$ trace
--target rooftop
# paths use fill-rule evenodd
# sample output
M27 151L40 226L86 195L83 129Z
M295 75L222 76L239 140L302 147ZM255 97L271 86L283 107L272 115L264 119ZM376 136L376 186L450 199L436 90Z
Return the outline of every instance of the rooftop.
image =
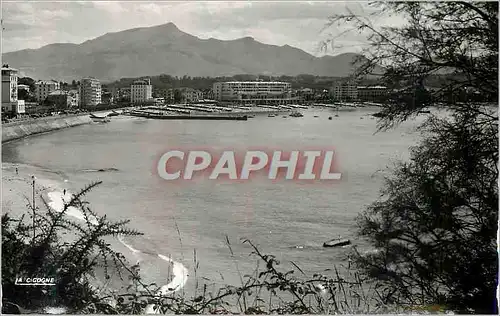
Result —
M2 67L2 71L15 71L17 72L18 70L14 68L8 67L9 66L5 67Z
M52 92L48 95L67 95L68 93L67 91L61 90L57 90Z
M148 80L138 80L134 81L132 85L151 85L150 81Z
M35 83L36 84L57 84L60 83L55 80L40 80Z

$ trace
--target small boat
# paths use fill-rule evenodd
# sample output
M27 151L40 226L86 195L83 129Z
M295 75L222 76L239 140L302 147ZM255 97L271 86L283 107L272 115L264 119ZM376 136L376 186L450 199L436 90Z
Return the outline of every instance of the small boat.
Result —
M110 121L109 117L107 116L97 116L91 113L89 114L91 115L89 115L91 119L95 122L103 122L105 123Z
M268 117L276 117L276 115L274 114L269 114Z
M92 118L104 118L108 117L108 115L100 116L96 115L92 113L91 113L88 115Z
M327 119L332 120L332 117L331 116Z
M339 117L339 115L337 114L335 114L335 117Z
M375 113L371 115L374 117L378 117L377 118L383 117L383 115L379 113Z
M113 111L107 115L108 117L119 116L120 114L120 113Z
M316 118L320 116L316 115L314 117Z
M350 243L352 242L348 239L342 238L337 238L323 243L323 247L340 247L344 246L352 244Z
M286 116L282 116L282 118L286 118Z

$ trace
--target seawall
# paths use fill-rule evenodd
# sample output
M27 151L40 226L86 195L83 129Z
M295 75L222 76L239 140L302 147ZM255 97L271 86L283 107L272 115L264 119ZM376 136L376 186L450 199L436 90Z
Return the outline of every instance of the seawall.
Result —
M33 119L29 120L2 124L2 143L19 139L29 136L39 134L75 126L92 123L92 121L88 113L87 114L71 115Z

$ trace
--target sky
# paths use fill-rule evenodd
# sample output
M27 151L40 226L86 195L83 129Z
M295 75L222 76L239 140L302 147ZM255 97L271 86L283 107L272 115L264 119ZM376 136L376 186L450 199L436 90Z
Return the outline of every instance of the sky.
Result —
M365 35L352 32L345 34L347 26L334 26L325 28L331 15L350 11L365 16L373 10L366 3L295 1L235 1L231 2L213 1L165 1L161 2L147 1L74 1L69 2L43 1L4 1L2 3L3 32L2 37L2 51L7 52L30 48L39 48L50 43L81 43L109 32L115 32L133 28L153 26L173 22L180 30L203 39L212 38L228 40L249 36L260 42L281 46L285 44L299 48L315 56L332 55L348 52L359 52L365 43ZM322 41L335 38L334 44L326 50L321 45Z

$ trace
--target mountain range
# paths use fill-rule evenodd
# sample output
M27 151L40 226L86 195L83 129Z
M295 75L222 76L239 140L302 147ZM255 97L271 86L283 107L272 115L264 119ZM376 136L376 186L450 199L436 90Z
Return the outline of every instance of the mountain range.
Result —
M287 45L282 46L270 45L259 42L250 37L246 37L234 40L202 39L179 30L172 22L158 26L137 28L106 34L80 44L64 43L49 44L38 49L26 49L3 54L3 63L20 70L22 76L27 76L37 79L52 79L69 82L88 76L96 77L105 83L125 77L134 77L158 75L162 73L174 76L228 76L239 74L291 75L308 74L322 76L344 77L355 71L353 63L358 54L346 53L335 56L316 57L300 49Z

